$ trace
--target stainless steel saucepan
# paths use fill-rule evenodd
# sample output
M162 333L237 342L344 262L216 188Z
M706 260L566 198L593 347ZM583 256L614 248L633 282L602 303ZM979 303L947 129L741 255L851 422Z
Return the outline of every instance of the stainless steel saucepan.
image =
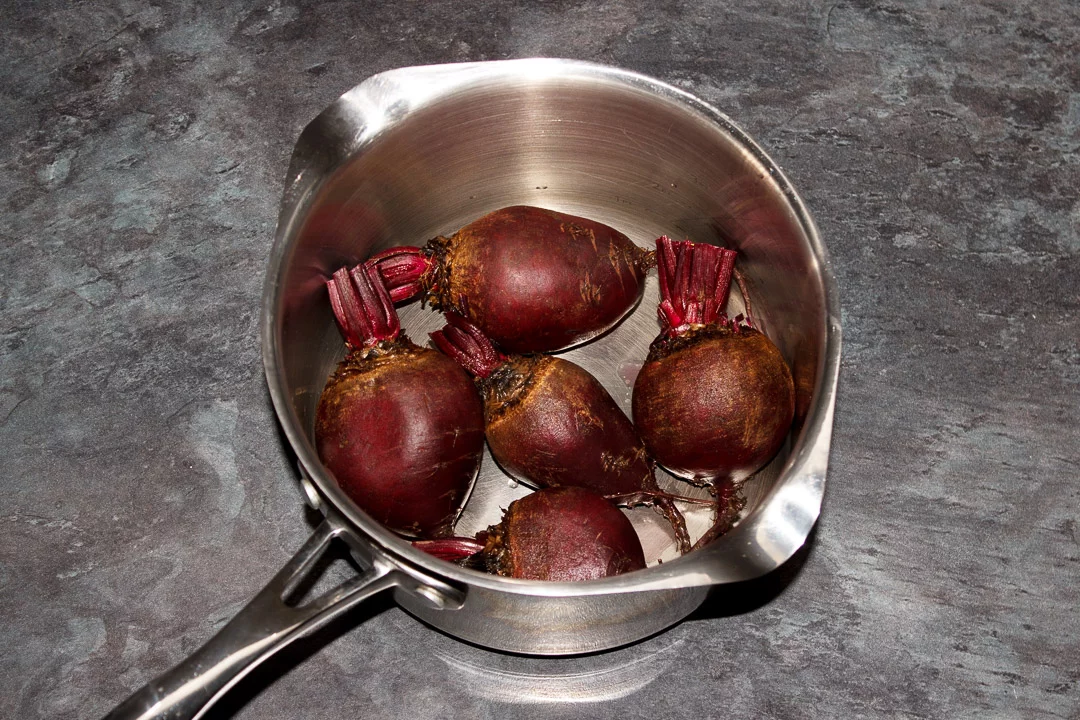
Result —
M576 61L532 59L399 69L376 75L341 97L304 129L292 157L262 302L262 347L267 381L281 425L299 461L305 495L326 518L289 564L221 632L182 664L133 694L109 718L196 718L260 661L378 592L392 588L397 602L409 612L446 633L490 648L533 654L574 654L608 649L646 637L681 620L702 602L710 586L751 579L776 569L803 545L820 511L827 469L841 340L838 301L824 246L804 205L783 174L758 145L714 107L674 87L631 72ZM647 247L661 234L736 247L756 317L790 363L796 383L796 417L788 442L778 458L748 483L745 516L730 533L701 550L675 559L672 540L649 509L629 511L646 545L650 568L626 575L582 583L547 583L490 576L434 559L416 550L368 517L341 492L321 464L312 443L312 419L321 388L343 351L323 283L334 270L396 244L417 244L452 231L493 209L514 204L538 205L606 222ZM592 371L627 410L633 376L657 331L654 278L640 306L612 333L566 354ZM343 539L365 572L312 602L297 607L283 601L301 583L334 538ZM528 489L516 487L487 456L457 531L466 535L498 520L500 508ZM402 309L403 323L418 343L441 321L417 304ZM686 485L667 478L667 487L685 492Z

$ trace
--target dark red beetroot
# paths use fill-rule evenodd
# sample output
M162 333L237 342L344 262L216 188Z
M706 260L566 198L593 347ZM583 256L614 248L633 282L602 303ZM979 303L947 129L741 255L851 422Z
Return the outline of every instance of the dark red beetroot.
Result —
M474 376L484 402L485 432L492 455L511 476L542 487L572 486L585 487L621 504L655 504L672 524L682 551L689 549L689 539L681 514L672 501L673 497L659 490L645 449L632 424L601 384L584 369L565 359L546 355L508 356L499 353L479 329L459 316L447 314L448 325L431 336L437 347L465 367Z
M511 503L500 524L491 527L476 540L461 538L415 542L415 546L443 559L454 560L471 556L478 557L490 573L516 578L556 581L582 581L612 576L646 567L643 551L633 526L623 513L595 492L577 487L558 487L540 490Z
M431 537L448 533L473 482L483 451L483 412L471 380L456 363L437 351L415 345L402 332L392 302L376 270L360 267L351 272L339 270L327 284L334 311L350 350L330 378L320 398L315 425L316 444L321 459L343 489L365 512L391 529L410 536Z
M762 333L740 318L728 320L724 313L736 252L709 245L672 241L665 237L659 239L657 256L661 297L659 313L663 330L651 346L648 357L635 382L632 403L633 420L651 456L672 473L697 481L729 480L737 484L767 463L778 451L790 429L794 408L794 391L791 373L777 347Z
M370 263L378 265L395 302L420 295L436 309L452 311L471 320L503 349L513 353L551 352L584 342L610 329L636 305L643 291L645 275L651 266L653 253L635 245L628 237L605 225L583 218L529 206L516 206L494 211L469 224L450 237L436 237L423 248L396 247L371 258Z

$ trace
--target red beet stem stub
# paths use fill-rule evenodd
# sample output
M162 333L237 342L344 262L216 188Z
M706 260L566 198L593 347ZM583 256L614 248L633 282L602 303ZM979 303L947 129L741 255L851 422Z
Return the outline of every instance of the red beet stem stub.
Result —
M360 265L350 271L344 267L335 272L331 280L326 283L333 312L343 335L352 348L370 347L382 341L396 339L400 332L400 323L391 299L377 270Z
M661 299L658 310L661 323L669 333L677 333L695 325L708 325L717 323L724 315L737 252L707 244L672 240L665 235L657 240L657 262Z
M444 316L448 324L441 330L430 334L431 339L440 350L460 364L473 375L479 378L486 378L507 361L507 357L498 352L488 338L474 325L454 313L446 313Z
M433 263L429 255L421 248L410 246L402 246L392 248L377 254L368 259L365 264L377 268L394 302L402 302L413 298L423 292L425 286L424 277L431 272Z
M485 544L472 538L453 537L430 540L420 540L412 542L412 546L442 560L456 563L471 557L484 550Z

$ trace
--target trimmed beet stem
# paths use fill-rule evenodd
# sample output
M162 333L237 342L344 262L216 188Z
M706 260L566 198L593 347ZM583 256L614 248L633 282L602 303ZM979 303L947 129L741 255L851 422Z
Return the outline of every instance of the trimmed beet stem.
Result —
M446 312L445 317L448 324L442 330L431 333L430 337L439 350L453 359L475 376L486 379L500 366L506 362L508 358L496 350L493 344L478 328L456 314Z
M400 332L400 324L390 296L376 268L359 265L350 272L346 267L335 272L332 279L326 283L333 312L343 335L352 348L370 347L381 341L396 339Z
M474 555L484 550L485 544L471 538L457 537L439 539L413 541L412 546L437 558L451 562L458 562Z
M431 269L433 264L428 254L422 248L411 246L400 246L378 253L367 260L365 265L377 267L393 301L396 303L411 299L422 292L424 288L423 278Z
M657 240L657 262L661 300L658 307L660 321L667 333L675 333L692 325L713 325L726 317L724 313L734 269L737 252L708 244L672 240L665 235Z

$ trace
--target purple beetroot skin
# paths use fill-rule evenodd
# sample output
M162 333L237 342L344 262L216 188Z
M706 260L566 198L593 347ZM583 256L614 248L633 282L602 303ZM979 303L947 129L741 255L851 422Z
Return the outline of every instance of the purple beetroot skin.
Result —
M451 311L470 320L502 348L510 353L551 352L580 344L610 329L636 305L644 289L644 279L653 262L653 253L635 245L626 235L593 220L529 206L513 206L494 211L468 224L452 236L432 239L424 248L397 247L375 256L367 262L378 266L396 302L419 295L436 309Z
M321 395L315 421L316 446L321 459L347 495L368 514L392 530L413 537L435 537L448 533L471 487L483 452L483 413L471 380L456 363L437 351L415 345L403 335L390 298L376 270L360 267L350 272L340 269L328 283L332 306L349 348L348 356L336 368Z
M636 379L632 400L632 417L650 455L666 469L693 482L709 484L719 499L717 523L696 545L705 544L731 526L743 504L737 493L742 481L765 465L779 450L791 426L794 410L794 388L791 373L778 348L761 332L740 317L730 321L724 314L736 253L706 244L672 241L665 237L659 239L657 257L661 296L659 310L662 332L651 346L647 359Z
M456 538L414 542L415 546L445 560L470 559L470 564L480 564L493 574L516 578L555 581L579 581L603 578L646 567L643 551L633 526L623 513L597 493L578 487L559 487L540 490L511 503L499 524L491 527L476 539Z
M546 355L504 356L478 328L459 316L446 314L448 325L431 336L436 346L472 373L483 400L486 438L493 457L511 476L540 487L583 486L621 504L654 504L673 525L681 551L689 550L689 539L683 518L673 501L675 496L662 492L657 485L652 464L633 425L600 383L584 369L565 359Z

